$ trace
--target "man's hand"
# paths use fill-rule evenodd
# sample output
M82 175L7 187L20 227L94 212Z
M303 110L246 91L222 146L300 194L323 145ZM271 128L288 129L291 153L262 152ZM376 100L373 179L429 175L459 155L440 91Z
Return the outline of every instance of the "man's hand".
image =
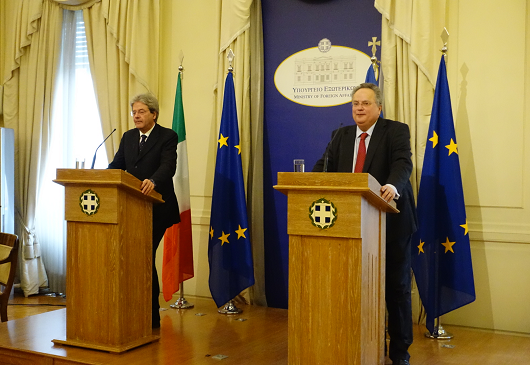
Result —
M382 198L387 202L389 202L395 198L396 194L395 188L393 186L389 185L385 185L380 188Z
M154 189L155 185L151 180L147 179L144 179L141 186L141 190L144 195L147 195Z

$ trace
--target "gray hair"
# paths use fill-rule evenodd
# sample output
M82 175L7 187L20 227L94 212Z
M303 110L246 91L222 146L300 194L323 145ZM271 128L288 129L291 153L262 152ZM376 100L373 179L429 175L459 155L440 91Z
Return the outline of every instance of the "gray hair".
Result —
M383 102L383 98L381 90L379 87L372 83L361 83L361 84L355 87L354 88L351 95L352 99L353 99L354 94L360 89L370 89L374 91L377 105L381 106Z
M157 99L153 94L147 93L145 94L139 94L135 96L131 99L130 103L131 109L133 106L133 104L137 102L141 102L146 105L151 113L155 113L156 111L156 116L155 121L159 120L158 119L159 113L159 104Z

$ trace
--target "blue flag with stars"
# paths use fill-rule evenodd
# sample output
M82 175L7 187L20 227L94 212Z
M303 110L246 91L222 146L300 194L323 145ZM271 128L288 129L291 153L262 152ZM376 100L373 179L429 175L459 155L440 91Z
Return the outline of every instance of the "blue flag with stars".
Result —
M226 77L219 138L217 142L217 154L211 210L208 256L210 268L209 284L211 293L217 307L221 307L235 297L243 290L254 284L254 276L246 202L242 169L241 153L233 76L231 72Z
M442 56L437 80L418 197L417 208L419 228L412 238L412 264L421 299L427 315L426 326L430 333L434 333L434 320L446 313L475 301L474 281L467 222L458 153L444 56Z
M365 79L365 83L371 83L377 85L378 85L378 83L375 75L375 71L372 63L367 71L367 73Z

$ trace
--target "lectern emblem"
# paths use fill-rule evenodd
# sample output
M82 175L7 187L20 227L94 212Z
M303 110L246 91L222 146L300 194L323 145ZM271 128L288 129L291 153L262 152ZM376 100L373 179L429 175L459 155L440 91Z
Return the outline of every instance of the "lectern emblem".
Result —
M333 203L329 201L324 198L321 198L312 203L309 209L309 216L311 220L313 225L321 229L326 229L331 227L335 224L337 217L337 209Z
M92 215L96 214L98 210L100 205L99 202L99 198L95 192L89 189L88 189L81 194L80 199L80 206L83 212L87 215Z

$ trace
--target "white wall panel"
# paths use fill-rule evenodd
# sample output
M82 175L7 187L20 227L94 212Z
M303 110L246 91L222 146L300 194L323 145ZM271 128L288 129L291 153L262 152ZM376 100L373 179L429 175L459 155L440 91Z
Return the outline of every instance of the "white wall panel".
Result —
M457 34L458 40L457 50L448 57L457 57L458 83L457 102L454 107L466 202L469 206L523 208L524 139L525 97L525 29L526 23L525 0L512 0L504 2L494 1L459 1L459 21Z
M473 303L443 316L442 323L525 333L530 333L530 293L528 289L530 282L530 271L527 266L530 261L530 244L512 244L489 242L472 242L472 252L477 300Z

